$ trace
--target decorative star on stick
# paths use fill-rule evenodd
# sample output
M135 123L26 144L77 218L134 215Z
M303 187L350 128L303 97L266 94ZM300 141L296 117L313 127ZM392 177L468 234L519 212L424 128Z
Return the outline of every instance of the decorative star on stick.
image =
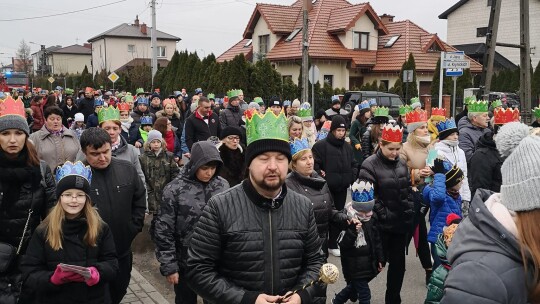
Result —
M339 278L339 270L335 265L330 263L326 263L321 267L318 280L314 280L308 283L301 288L288 293L275 303L282 303L288 299L293 295L317 283L330 284L334 284Z

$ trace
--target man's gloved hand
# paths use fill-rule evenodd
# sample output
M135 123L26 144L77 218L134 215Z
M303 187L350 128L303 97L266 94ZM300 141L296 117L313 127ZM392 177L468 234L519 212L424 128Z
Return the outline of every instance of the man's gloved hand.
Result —
M445 174L445 170L443 162L443 160L438 158L434 160L434 164L435 165L431 166L431 170L436 174L438 173Z

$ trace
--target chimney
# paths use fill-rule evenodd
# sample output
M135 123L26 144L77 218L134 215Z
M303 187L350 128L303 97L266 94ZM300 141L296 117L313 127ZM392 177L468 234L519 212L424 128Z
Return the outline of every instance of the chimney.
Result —
M312 0L304 0L304 8L306 8L309 13L311 11L313 7L313 3Z
M83 46L84 47L91 49L91 44L89 43L84 43Z
M133 25L138 27L139 25L139 19L137 14L136 17L136 18Z
M147 26L144 22L140 27L140 30L142 34L147 35Z
M384 14L378 17L380 18L382 23L385 25L386 25L393 22L393 20L395 16L390 15L386 14Z

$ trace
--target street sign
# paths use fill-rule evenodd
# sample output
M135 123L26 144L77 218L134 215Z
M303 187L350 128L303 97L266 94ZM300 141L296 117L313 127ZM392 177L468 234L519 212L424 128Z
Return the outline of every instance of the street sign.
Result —
M446 52L444 56L444 61L462 61L465 59L465 55L463 51L458 51L454 52Z
M413 70L404 70L403 73L403 81L404 83L408 83L413 82Z
M451 77L458 77L463 75L463 69L446 69L446 76Z
M112 72L109 76L108 74L108 79L114 83L119 79L119 76L114 72Z
M320 72L319 68L315 65L314 65L310 67L308 74L309 82L310 82L313 84L314 84L319 80Z
M48 80L51 84L55 81L55 78L51 77L49 77Z
M462 61L444 61L443 64L443 68L445 68L460 69L458 68L465 69L470 68L470 61L468 60L464 60Z

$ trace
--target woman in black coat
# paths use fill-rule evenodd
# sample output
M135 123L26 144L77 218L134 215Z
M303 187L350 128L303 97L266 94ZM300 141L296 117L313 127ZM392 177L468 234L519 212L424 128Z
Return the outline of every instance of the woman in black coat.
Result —
M358 178L371 182L375 189L375 201L374 211L377 216L386 260L389 264L387 278L386 303L401 303L400 292L405 272L405 256L407 233L411 230L413 215L412 205L408 200L410 185L409 171L405 162L400 157L400 151L402 147L402 131L393 132L383 128L382 139L375 154L364 160Z
M0 194L0 242L8 244L19 250L15 260L6 271L0 273L0 303L25 303L32 301L30 293L23 289L21 294L22 278L21 272L18 266L21 257L25 254L29 239L41 220L46 217L48 209L53 206L56 200L54 179L48 165L44 162L39 160L37 153L33 145L28 139L30 130L27 124L23 107L10 107L11 111L5 110L0 117ZM16 105L14 99L9 98L2 102ZM28 221L28 226L25 233L25 226Z
M245 147L240 142L242 135L242 131L237 127L227 126L221 133L221 143L217 145L221 159L223 160L223 165L218 174L223 178L229 182L230 187L236 186L244 180L246 168L245 161Z
M67 128L69 128L71 123L73 122L75 114L79 112L77 107L74 103L73 97L69 96L65 98L65 101L61 109L63 109L62 110L64 114L62 118L62 124Z

